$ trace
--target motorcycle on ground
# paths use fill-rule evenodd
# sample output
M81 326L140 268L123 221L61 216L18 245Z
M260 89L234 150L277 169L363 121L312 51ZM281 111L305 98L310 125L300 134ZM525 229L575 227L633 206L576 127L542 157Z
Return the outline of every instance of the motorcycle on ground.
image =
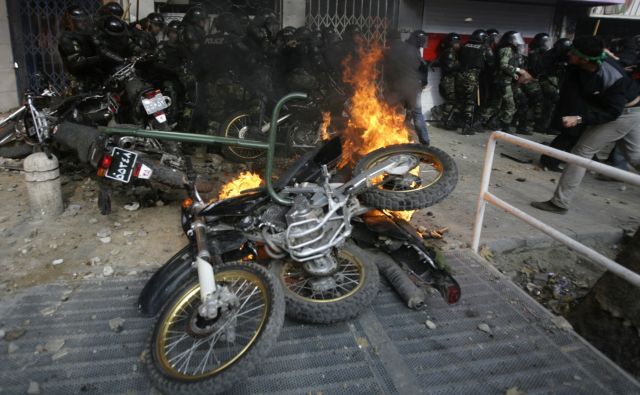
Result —
M366 155L352 171L337 168L342 155L340 139L335 138L304 154L274 183L271 178L275 141L272 135L267 153L266 187L213 203L205 203L200 197L196 184L197 176L187 159L187 179L191 197L183 201L181 222L189 243L149 279L139 298L139 308L143 314L157 317L145 355L147 370L154 386L166 393L219 393L230 389L247 377L275 343L286 315L305 322L328 324L354 317L370 305L377 294L379 283L379 267L411 307L420 307L420 300L415 300L417 285L435 287L448 303L457 303L461 294L459 285L410 224L387 210L416 210L440 202L454 189L457 181L457 168L452 158L437 148L411 144L386 147ZM279 118L277 106L272 119L272 133Z
M181 157L165 152L165 147L156 140L148 139L119 138L102 135L94 126L105 125L117 115L119 109L114 106L113 96L108 93L91 93L68 96L61 96L51 90L47 89L39 95L26 92L24 105L0 122L0 155L13 158L20 158L28 155L35 150L44 151L50 158L54 151L58 153L72 152L79 162L86 164L96 169L100 182L99 206L102 214L108 214L110 210L110 182L129 184L141 182L151 185L154 189L182 188L184 175ZM165 118L161 104L153 110L154 118ZM158 94L154 91L153 100L159 101Z

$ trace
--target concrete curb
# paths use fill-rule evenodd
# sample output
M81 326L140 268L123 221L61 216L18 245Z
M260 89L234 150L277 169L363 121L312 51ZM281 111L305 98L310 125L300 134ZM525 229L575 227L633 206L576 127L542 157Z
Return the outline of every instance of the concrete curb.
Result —
M509 238L494 240L487 240L483 244L496 253L503 253L511 251L518 248L545 248L564 245L543 233L538 234L523 238ZM565 231L566 234L578 241L582 242L589 240L597 239L603 242L614 244L621 242L624 235L624 230L620 228L609 227L605 227L594 231L570 232Z

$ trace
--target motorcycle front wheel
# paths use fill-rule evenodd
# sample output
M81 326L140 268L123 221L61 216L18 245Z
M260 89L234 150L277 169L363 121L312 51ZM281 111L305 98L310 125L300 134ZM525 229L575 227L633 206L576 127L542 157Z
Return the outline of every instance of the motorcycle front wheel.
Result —
M269 350L275 343L283 324L285 304L281 288L264 268L249 262L238 263L234 262L215 266L216 287L226 287L238 299L228 310L220 310L216 319L206 319L197 313L200 302L200 286L196 278L188 283L174 295L161 312L149 339L149 350L145 358L148 372L153 384L164 393L179 394L208 394L224 392L246 379L257 364L263 362Z
M445 198L454 190L458 180L458 173L457 166L453 158L440 149L419 144L400 144L378 149L368 154L360 160L353 171L354 176L362 173L389 158L398 155L412 155L419 161L418 165L403 176L385 175L374 181L374 186L366 190L360 197L366 205L376 208L398 211L415 210L432 206Z
M250 121L250 114L246 112L237 112L228 118L223 124L221 128L221 136L238 139L248 139L248 129ZM227 160L238 163L244 163L254 161L265 155L265 150L260 150L229 145L224 145L221 149L221 153Z
M281 260L272 262L270 266L271 271L281 283L286 303L286 315L300 321L319 324L329 324L349 319L358 315L369 306L377 294L380 280L378 269L375 264L364 259L359 247L347 242L343 247L334 254L338 265L335 272L326 278L320 278L314 277L305 272L301 263L290 260Z

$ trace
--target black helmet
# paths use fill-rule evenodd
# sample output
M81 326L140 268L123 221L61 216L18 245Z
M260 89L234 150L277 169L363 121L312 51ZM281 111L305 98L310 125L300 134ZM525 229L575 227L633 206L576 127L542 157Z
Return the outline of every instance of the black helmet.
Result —
M122 18L124 14L124 10L118 2L112 1L101 6L97 11L97 16L110 16L108 15L114 16L118 18Z
M148 23L156 25L163 27L165 24L165 20L163 16L159 13L154 12L149 14L148 15L146 19L147 19Z
M65 27L67 29L75 31L87 31L90 27L89 23L90 19L89 15L81 8L77 6L70 6L66 11L63 17L63 24Z
M531 43L530 44L530 49L539 49L543 48L546 50L550 49L551 45L551 39L548 33L539 33L534 36L534 37Z
M520 47L524 47L525 43L520 33L515 31L507 31L502 37L500 41L498 47L503 48L509 46L515 49L519 49Z
M189 9L184 16L183 21L188 24L196 24L202 21L207 19L207 15L205 10L200 6L196 6Z
M572 44L572 40L571 40L567 38L562 38L558 40L554 43L553 49L561 53L567 53L571 48Z
M451 32L443 39L441 45L445 48L449 48L453 46L455 44L459 44L460 42L460 37L457 33L453 32Z
M474 31L471 35L469 39L469 42L473 43L480 44L486 43L489 36L486 31L482 29L479 29Z
M425 46L427 42L427 38L428 36L426 32L422 30L416 30L412 32L407 40L407 42L419 48L421 48Z
M491 36L492 37L496 37L500 35L499 31L497 29L491 28L486 30L487 35Z
M181 23L177 20L171 20L173 21L169 22L168 27L167 25L168 32L177 32L179 29Z
M127 26L122 20L114 16L107 16L103 21L101 27L103 31L109 35L114 36L123 36L128 33Z

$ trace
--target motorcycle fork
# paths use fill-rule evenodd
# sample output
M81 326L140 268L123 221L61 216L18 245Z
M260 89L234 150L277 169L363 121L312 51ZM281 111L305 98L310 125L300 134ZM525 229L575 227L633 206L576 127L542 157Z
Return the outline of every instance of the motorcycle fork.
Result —
M216 290L215 278L213 268L211 261L216 259L216 257L212 257L209 251L206 230L206 225L204 217L200 215L200 212L205 206L197 202L194 206L195 218L191 225L191 229L195 237L196 245L196 260L194 263L197 268L198 278L200 289L201 302L204 304Z

